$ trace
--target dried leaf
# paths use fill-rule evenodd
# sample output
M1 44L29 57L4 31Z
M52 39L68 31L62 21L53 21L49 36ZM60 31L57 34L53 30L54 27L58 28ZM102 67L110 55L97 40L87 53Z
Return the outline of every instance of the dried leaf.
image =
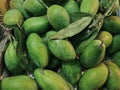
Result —
M62 29L54 35L49 38L51 39L62 39L66 38L71 37L79 33L87 27L90 23L93 18L94 17L86 16L88 17L83 17L80 19L72 23L66 28Z

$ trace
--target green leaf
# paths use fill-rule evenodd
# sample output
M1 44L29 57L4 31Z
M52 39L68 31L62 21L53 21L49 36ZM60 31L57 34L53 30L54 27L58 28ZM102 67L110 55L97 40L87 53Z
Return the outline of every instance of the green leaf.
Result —
M71 37L79 33L87 27L90 23L93 18L94 17L86 16L88 17L83 17L80 19L70 24L69 25L67 28L64 28L62 29L54 35L49 38L51 39L62 39L66 38Z

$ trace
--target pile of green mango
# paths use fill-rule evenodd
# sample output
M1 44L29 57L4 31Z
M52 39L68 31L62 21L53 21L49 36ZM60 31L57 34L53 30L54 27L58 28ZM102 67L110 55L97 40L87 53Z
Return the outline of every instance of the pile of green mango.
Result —
M2 53L4 65L3 69L3 73L0 77L1 80L0 85L0 90L120 90L120 19L118 9L119 11L119 0L11 0L9 4L10 8L3 16L3 21L0 25L1 29L3 27L4 37L0 33L0 48ZM1 50L4 48L3 52Z

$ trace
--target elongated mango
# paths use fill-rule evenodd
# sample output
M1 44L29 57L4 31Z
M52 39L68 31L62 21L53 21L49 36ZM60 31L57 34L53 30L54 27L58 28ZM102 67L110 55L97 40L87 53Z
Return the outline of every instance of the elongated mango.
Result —
M108 17L107 17L104 19L103 28L105 31L109 31L108 32L117 34L120 33L120 17L116 16L110 16Z
M88 68L93 67L97 65L103 60L105 53L106 49L105 45L102 41L98 40L93 40L84 50L81 54L80 57L80 61L85 68Z
M109 90L120 90L120 70L118 66L110 61L106 61L105 64L107 65L109 72L106 84L108 89ZM118 83L115 83L116 82Z
M29 55L34 62L35 62L37 66L43 68L47 66L49 58L49 55L48 50L42 39L38 34L34 33L33 33L29 35L26 42L27 46L27 48Z
M38 90L37 84L36 83L33 79L26 75L18 75L20 76L15 76L4 78L1 83L1 90Z
M99 6L99 0L82 0L80 7L80 12L87 13L93 16L97 13Z
M70 42L66 40L51 40L48 42L48 46L53 55L54 55L61 60L65 61L74 60L76 56L76 54L74 48Z
M31 33L36 33L40 34L46 31L48 27L49 23L47 18L45 16L41 16L39 17L32 17L24 21L23 26L25 30L25 32L27 35Z
M37 68L34 72L34 76L36 81L38 84L42 89L43 90L70 90L69 86L65 80L58 74L53 71L49 70L43 70L43 73L42 70L38 69Z
M64 75L68 82L69 80L70 84L75 85L79 80L82 74L82 70L80 64L80 62L76 60L72 60L74 61L64 62L62 64L62 68Z
M48 19L50 23L54 28L54 29L58 31L59 30L68 26L70 22L70 17L67 11L66 10L66 9L59 5L53 5L49 7L47 11L47 13Z
M16 51L17 43L16 41L12 42L11 42L8 46L5 52L4 58L5 60L5 64L8 70L13 74L20 74L23 70L21 66L20 65L20 60L18 56Z
M79 82L79 90L96 90L102 86L106 81L108 76L108 71L107 67L104 63L100 63L100 64L96 66L85 71L85 72L81 78ZM114 88L113 90L115 90Z

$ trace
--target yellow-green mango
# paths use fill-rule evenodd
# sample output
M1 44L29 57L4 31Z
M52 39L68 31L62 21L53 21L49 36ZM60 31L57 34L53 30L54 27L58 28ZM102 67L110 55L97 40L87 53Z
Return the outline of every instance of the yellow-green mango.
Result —
M51 40L49 41L48 42L48 46L52 54L58 58L59 59L65 61L74 60L76 56L76 54L74 48L70 42L66 40Z
M47 13L48 19L50 23L53 27L54 29L58 31L59 30L68 26L70 22L70 17L68 13L65 8L59 5L52 5L48 8Z
M15 74L19 74L22 73L23 70L21 66L20 65L20 60L18 56L16 51L17 45L17 41L13 41L15 42L10 42L5 52L4 57L5 64L7 68L11 73L15 75Z
M106 84L108 89L109 90L120 90L120 68L115 64L110 61L106 61L105 64L107 65L109 73L108 76Z
M99 6L99 0L82 0L80 7L80 12L87 13L93 16L97 13Z
M103 86L107 79L108 75L108 70L107 66L103 63L100 63L100 64L92 68L86 70L83 75L80 79L79 84L79 90L96 90L102 86Z
M19 10L15 9L11 9L7 11L3 17L3 21L6 25L11 26L19 24L20 26L22 24L24 20L23 16Z
M120 32L120 17L116 16L109 16L104 19L103 28L104 30L109 32L112 33L119 34Z
M81 54L80 57L80 61L82 65L86 68L90 68L95 66L99 64L103 59L105 55L106 48L104 43L101 41L96 39L92 41L85 49Z
M41 69L37 69L34 71L34 75L35 79L39 86L40 88L41 86L42 90L70 90L70 88L66 81L58 74L56 72L49 70L46 69L42 71Z
M35 33L31 33L27 38L27 39L26 43L28 52L30 57L35 63L38 67L43 68L47 66L48 65L49 57L49 53L47 48L42 39L39 35Z
M38 90L37 83L30 77L26 75L20 75L18 76L13 76L5 78L1 81L1 90Z

